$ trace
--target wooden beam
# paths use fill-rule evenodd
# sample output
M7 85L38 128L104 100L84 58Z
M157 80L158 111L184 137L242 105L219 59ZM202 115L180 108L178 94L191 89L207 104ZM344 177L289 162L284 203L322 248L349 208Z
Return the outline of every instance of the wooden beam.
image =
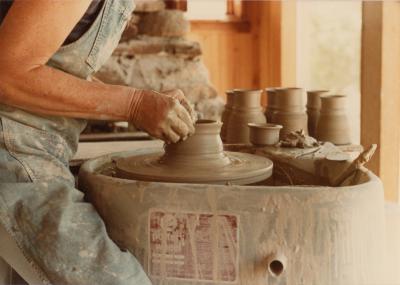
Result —
M236 18L232 18L228 17L224 20L191 20L190 22L192 30L199 31L210 31L210 30L214 32L219 31L226 32L249 33L251 28L250 22L244 20L240 20Z
M259 58L260 70L260 83L261 87L275 87L281 85L281 5L280 1L260 1L260 6L259 10L261 14L259 36L259 43L260 54Z
M222 97L227 89L238 88L261 88L283 86L296 86L296 3L292 1L242 1L242 16L239 21L234 18L227 18L227 21L191 21L192 26L190 38L200 42L203 50L204 60L209 70L211 79Z
M297 5L296 1L282 1L281 16L281 86L296 86L297 84L296 68L297 40L296 34L297 24Z
M297 5L295 1L260 1L260 6L259 10L261 15L260 22L259 38L260 54L260 62L261 66L260 71L260 84L264 87L291 86L295 86L297 81L296 72L296 21Z
M379 175L383 182L385 190L385 199L400 202L400 76L400 1L389 1L373 2L365 1L363 5L362 46L361 69L361 143L365 146L378 142L379 148L374 158L369 165L369 168Z

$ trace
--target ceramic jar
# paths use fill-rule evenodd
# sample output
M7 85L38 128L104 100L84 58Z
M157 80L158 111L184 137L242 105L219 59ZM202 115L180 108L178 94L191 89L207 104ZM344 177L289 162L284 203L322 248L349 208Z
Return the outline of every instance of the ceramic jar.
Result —
M223 124L221 130L221 134L220 134L222 141L224 141L225 143L227 128L229 123L229 119L231 114L234 101L232 100L234 100L233 95L234 97L234 92L233 90L230 90L226 91L227 98L226 102L222 115L221 120Z
M350 129L345 107L346 107L346 96L342 95L333 95L331 96L321 96L321 107L320 114L318 122L316 134L316 138L321 141L326 141L331 142L337 145L343 145L351 143L350 136Z
M226 143L249 143L249 132L248 123L266 123L266 119L262 111L261 104L261 98L262 90L251 90L239 89L234 91L234 95L233 106L231 114L229 120L226 135Z
M307 102L306 109L307 107L308 124L308 128L309 134L310 136L315 137L316 133L316 130L320 112L321 104L321 100L320 96L327 95L328 91L326 90L315 90L311 91L307 91Z
M267 95L267 107L265 113L266 118L268 123L273 123L273 113L275 112L276 108L276 92L275 88L266 88L265 91Z
M308 133L307 114L306 114L303 102L303 89L299 88L280 88L276 90L276 109L273 115L272 121L276 124L282 125L283 127L280 133L280 137L281 139L291 132L296 131L303 130L307 135Z
M262 124L250 123L248 124L250 131L250 141L253 145L260 146L269 146L277 144L279 141L279 134L282 127L281 125L271 124Z

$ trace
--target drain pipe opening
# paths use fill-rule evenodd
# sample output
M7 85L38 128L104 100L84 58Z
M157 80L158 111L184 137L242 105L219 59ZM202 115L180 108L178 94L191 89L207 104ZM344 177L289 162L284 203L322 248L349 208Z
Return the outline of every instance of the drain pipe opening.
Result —
M270 275L274 277L279 277L286 269L286 258L284 255L280 254L273 254L269 259L269 260L267 264L268 267L267 270Z
M280 276L283 272L285 268L282 262L278 260L273 260L269 265L269 270L270 274L276 277Z

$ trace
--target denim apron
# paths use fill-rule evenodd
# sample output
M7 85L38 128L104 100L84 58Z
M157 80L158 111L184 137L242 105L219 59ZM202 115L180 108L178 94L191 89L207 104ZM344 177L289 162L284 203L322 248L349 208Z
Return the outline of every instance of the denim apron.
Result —
M80 133L87 123L83 120L54 116L42 116L0 104L0 223L13 238L27 260L44 284L65 285L69 284L74 285L142 285L151 284L137 260L128 252L121 251L109 238L103 222L91 204L84 202L83 193L74 188L74 178L69 170L69 161L76 152ZM134 8L133 0L106 0L99 14L89 30L76 41L60 48L49 61L48 65L78 77L86 79L89 75L98 70L111 54L118 43L122 32Z

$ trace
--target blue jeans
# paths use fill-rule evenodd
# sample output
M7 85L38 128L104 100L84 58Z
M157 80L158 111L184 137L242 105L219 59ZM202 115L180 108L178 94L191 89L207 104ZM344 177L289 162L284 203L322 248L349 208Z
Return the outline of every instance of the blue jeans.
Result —
M108 236L103 222L92 205L84 201L84 194L74 187L74 179L69 170L69 161L76 151L80 132L87 123L83 120L33 114L13 107L0 104L0 222L9 235L13 237L22 253L43 282L43 284L68 285L146 285L151 283L138 262L132 254L120 250ZM117 45L123 30L134 8L133 0L106 0L97 18L88 31L77 41L60 48L47 64L68 73L84 79L101 67Z

